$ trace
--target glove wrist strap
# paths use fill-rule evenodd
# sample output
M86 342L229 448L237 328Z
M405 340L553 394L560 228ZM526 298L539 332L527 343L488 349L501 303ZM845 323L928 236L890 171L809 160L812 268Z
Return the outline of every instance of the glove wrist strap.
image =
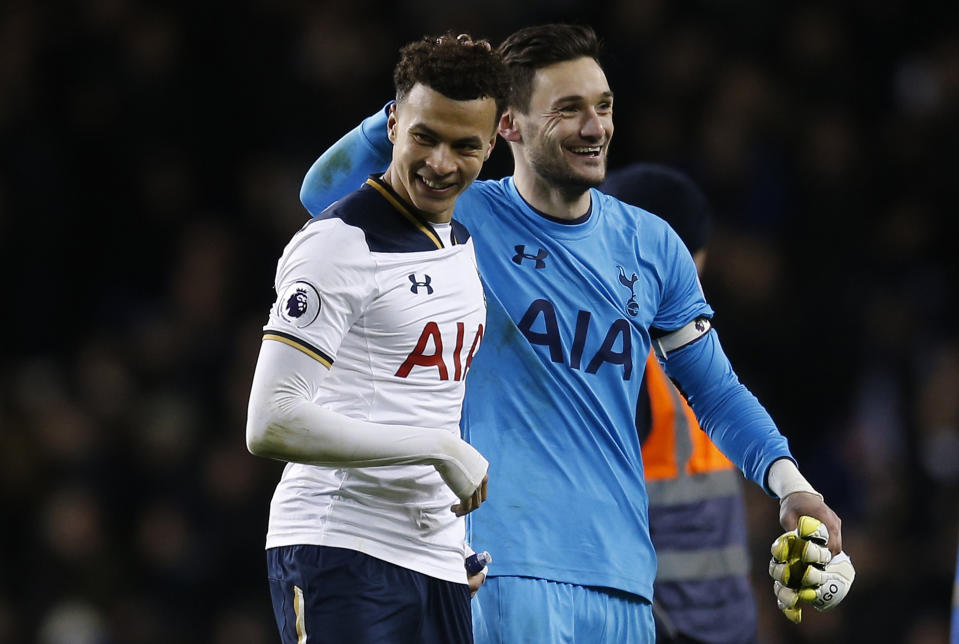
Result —
M770 467L768 475L768 482L769 488L780 500L784 499L790 494L797 492L807 492L818 496L822 499L822 495L816 491L800 472L794 462L790 459L782 458L774 462Z

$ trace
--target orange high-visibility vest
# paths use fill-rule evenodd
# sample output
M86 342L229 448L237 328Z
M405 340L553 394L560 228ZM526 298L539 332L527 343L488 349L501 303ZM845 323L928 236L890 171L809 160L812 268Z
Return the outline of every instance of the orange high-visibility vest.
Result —
M713 443L701 428L691 408L665 374L655 355L651 353L646 362L646 375L652 421L650 433L642 446L642 456L646 481L653 481L678 478L680 474L693 475L722 470L735 469L734 465Z

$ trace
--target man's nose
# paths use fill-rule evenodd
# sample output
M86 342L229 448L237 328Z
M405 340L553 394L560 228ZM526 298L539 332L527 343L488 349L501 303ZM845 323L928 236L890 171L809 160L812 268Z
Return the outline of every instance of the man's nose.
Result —
M594 108L589 108L586 113L584 122L581 128L581 137L593 139L602 139L605 133L605 129L603 125L603 121Z
M455 164L451 150L445 145L436 145L431 151L426 160L428 166L438 175L444 175L452 173L455 169Z

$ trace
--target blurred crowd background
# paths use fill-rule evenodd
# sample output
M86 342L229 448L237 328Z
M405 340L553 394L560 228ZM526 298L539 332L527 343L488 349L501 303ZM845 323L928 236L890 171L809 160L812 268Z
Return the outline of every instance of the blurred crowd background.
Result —
M276 641L262 553L269 499L282 466L248 455L244 442L246 402L278 255L307 216L297 199L301 178L317 154L391 97L391 72L400 44L451 29L498 41L521 25L559 21L590 23L606 41L608 74L617 98L611 166L642 160L673 164L691 174L711 196L718 218L704 281L723 343L742 379L769 409L789 440L804 472L844 519L844 542L859 571L852 593L835 613L807 611L800 627L779 616L765 571L770 541L778 534L777 504L751 485L748 495L761 642L945 642L959 527L959 271L955 221L959 184L959 12L955 3L891 0L837 2L484 0L182 2L137 0L5 0L0 6L0 265L5 276L0 405L0 642L58 644L260 643ZM505 146L498 147L483 176L500 177L512 166Z

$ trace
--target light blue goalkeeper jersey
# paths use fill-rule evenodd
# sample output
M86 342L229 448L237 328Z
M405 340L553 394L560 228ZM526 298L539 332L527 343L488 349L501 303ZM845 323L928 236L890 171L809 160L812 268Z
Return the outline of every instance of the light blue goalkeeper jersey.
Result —
M615 588L651 599L656 566L649 532L646 495L635 413L645 361L650 349L650 328L672 331L697 318L713 316L699 285L693 260L677 235L658 217L592 189L590 213L574 222L559 222L531 208L508 178L497 181L477 181L458 199L454 216L470 229L487 298L487 325L483 343L469 370L463 418L464 436L491 462L489 498L470 518L470 540L475 549L494 552L493 576L528 576L581 585ZM666 371L680 383L707 432L748 477L765 487L766 470L776 458L790 457L786 441L758 402L738 381L722 351L715 332L669 355ZM377 114L341 140L315 163L305 179L300 198L314 215L345 192L360 175L386 168L389 148Z
M583 585L619 588L650 598L656 561L648 531L647 503L635 414L645 361L650 349L649 327L673 329L711 311L700 292L693 263L681 241L662 220L593 190L590 215L578 224L561 223L546 218L526 204L509 178L496 182L479 182L460 199L456 217L468 216L467 226L473 233L488 304L486 335L468 378L463 427L465 436L491 463L489 499L471 522L471 543L495 552L495 574L541 577Z

